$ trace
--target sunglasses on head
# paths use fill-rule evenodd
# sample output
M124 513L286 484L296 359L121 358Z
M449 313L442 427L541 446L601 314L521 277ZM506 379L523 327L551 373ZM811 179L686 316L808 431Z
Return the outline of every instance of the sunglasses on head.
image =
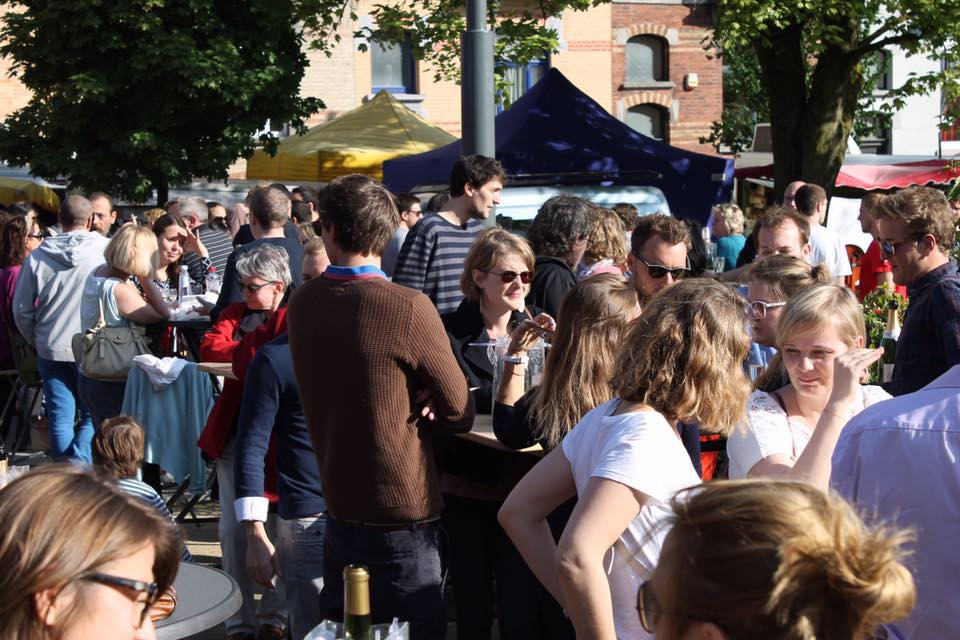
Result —
M506 284L509 284L513 282L519 277L523 284L529 284L531 281L534 275L532 271L526 271L518 272L510 270L498 273L493 271L481 270L482 272L494 275L499 276L502 282Z
M685 267L668 267L658 264L650 263L641 256L635 253L635 257L644 265L647 267L650 276L655 279L659 279L664 277L669 273L675 280L683 278L690 272L690 266L689 257L687 258Z

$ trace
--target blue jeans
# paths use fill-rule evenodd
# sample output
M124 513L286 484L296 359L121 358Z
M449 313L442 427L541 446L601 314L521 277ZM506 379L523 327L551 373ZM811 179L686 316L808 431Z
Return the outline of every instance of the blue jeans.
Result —
M107 381L88 378L80 372L77 385L79 397L83 405L87 407L91 415L95 431L99 429L104 420L121 415L126 384L126 380L118 381Z
M370 574L370 594L372 619L375 624L388 623L395 617L410 623L410 637L419 640L444 640L446 632L446 611L443 593L446 572L444 563L446 539L439 521L394 528L358 525L337 521L328 514L325 535L324 584L320 599L319 612L323 619L343 620L343 569L350 564L365 564Z
M45 399L53 459L69 458L92 464L91 446L94 430L90 415L83 403L79 400L77 384L79 374L77 365L72 362L48 360L37 358L38 370L41 377ZM79 424L77 424L77 415L79 411Z
M280 562L288 612L289 629L294 640L301 640L322 621L317 607L323 586L325 516L319 515L290 519L278 518L276 545Z

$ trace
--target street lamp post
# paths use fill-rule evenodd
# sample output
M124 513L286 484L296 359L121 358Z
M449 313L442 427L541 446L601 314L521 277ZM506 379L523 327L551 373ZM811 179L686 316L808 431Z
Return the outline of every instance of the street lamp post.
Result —
M467 28L461 37L462 54L461 81L462 149L463 155L480 154L495 158L494 101L494 33L486 28L487 0L467 0L466 8Z

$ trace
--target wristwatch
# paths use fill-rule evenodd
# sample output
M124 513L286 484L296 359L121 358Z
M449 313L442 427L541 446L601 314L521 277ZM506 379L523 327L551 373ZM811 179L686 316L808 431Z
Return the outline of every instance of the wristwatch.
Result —
M527 364L529 360L528 356L524 354L518 355L513 355L507 354L504 358L504 362L515 365L523 365Z

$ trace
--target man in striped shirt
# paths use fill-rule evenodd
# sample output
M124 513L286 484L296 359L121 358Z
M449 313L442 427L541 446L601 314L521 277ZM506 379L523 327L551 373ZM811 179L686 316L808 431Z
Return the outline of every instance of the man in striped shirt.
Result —
M420 291L427 295L441 314L455 310L463 298L459 283L467 253L472 242L484 227L482 220L489 217L498 203L506 178L504 168L497 160L480 155L461 157L452 167L449 184L451 197L441 211L425 215L409 232L400 252L393 278L394 282Z

